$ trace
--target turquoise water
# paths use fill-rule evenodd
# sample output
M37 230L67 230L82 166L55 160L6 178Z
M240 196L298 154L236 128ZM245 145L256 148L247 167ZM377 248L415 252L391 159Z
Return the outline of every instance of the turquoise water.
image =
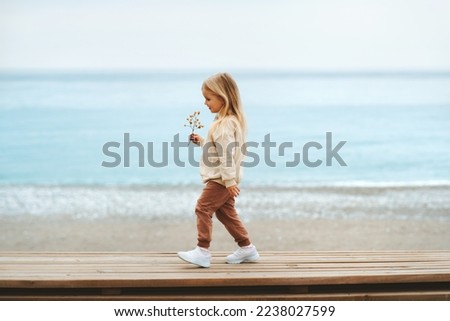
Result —
M406 74L400 75L249 73L234 73L240 87L249 125L249 140L258 143L259 147L252 150L261 160L257 166L245 169L244 185L332 185L409 184L413 185L450 184L450 74ZM170 145L176 134L185 142L190 130L183 126L188 115L198 109L203 123L208 126L214 118L204 106L200 86L209 73L85 74L10 74L0 74L0 185L117 185L140 184L151 185L198 184L200 180L198 169L188 163L188 148L180 148L180 160L186 163L185 167L176 166L173 151ZM163 143L168 142L168 166L161 168L152 167L147 162L140 168L137 148L131 148L130 167L123 167L124 133L129 133L131 140L141 143L148 154L147 142L153 143L155 149L151 155L155 161L161 160ZM322 150L311 149L310 160L324 160L321 166L310 168L301 163L294 167L286 167L286 162L292 161L294 151L303 154L302 147L312 140L324 146ZM331 166L325 166L325 138L327 131L332 133L333 147L341 141L347 141L338 153L348 166L342 166L334 159ZM119 142L121 147L115 151L123 157L120 166L112 168L102 167L102 162L112 162L112 158L103 154L103 145L108 142ZM277 165L271 168L264 161L264 150L260 145L267 133L278 146L270 150L270 157ZM278 148L282 142L290 142L294 146L280 157ZM193 158L199 160L200 150L195 149ZM198 131L205 136L206 128Z

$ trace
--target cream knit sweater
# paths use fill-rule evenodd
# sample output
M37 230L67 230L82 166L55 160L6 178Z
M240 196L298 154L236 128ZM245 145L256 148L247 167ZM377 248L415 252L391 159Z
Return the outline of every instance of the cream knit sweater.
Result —
M209 131L206 139L200 139L200 145L203 149L203 153L200 162L200 174L204 183L211 180L228 187L238 184L241 180L243 172L241 164L244 157L242 152L244 149L244 138L237 119L235 116L230 115L225 117L220 124L213 123Z

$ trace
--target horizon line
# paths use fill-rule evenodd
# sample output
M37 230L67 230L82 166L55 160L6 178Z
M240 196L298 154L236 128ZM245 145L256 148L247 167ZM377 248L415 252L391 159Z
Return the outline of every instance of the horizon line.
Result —
M385 69L381 70L367 69L353 70L349 69L345 70L332 69L328 70L310 69L297 69L275 68L268 69L260 68L228 68L228 70L223 70L226 68L204 68L186 69L182 68L174 69L162 68L128 69L122 68L96 69L92 68L88 69L73 68L61 69L15 68L0 69L0 76L99 76L107 75L126 76L166 75L196 75L211 74L219 72L227 72L238 75L245 76L288 76L305 77L324 76L329 77L336 76L340 77L345 76L355 77L374 76L379 76L383 77L388 76L430 76L445 77L450 76L450 70L420 69Z

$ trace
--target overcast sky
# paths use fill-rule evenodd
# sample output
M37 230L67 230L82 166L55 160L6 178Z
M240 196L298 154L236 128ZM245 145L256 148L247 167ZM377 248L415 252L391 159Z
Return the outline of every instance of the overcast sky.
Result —
M136 70L159 69L272 69L317 71L364 70L450 70L450 0L285 0L273 1L257 0L199 1L179 0L107 0L0 0L0 69L121 69Z

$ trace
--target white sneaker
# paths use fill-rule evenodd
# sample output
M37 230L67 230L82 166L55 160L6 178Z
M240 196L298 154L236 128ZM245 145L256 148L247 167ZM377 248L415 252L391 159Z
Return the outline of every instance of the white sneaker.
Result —
M228 256L227 255L226 261L227 263L232 264L237 264L245 262L253 262L257 261L259 257L259 253L254 245L252 245L248 247L241 247L232 254Z
M206 268L210 267L211 253L207 250L201 249L201 248L197 246L194 250L182 252L178 252L177 254L179 258L189 263L202 267Z

